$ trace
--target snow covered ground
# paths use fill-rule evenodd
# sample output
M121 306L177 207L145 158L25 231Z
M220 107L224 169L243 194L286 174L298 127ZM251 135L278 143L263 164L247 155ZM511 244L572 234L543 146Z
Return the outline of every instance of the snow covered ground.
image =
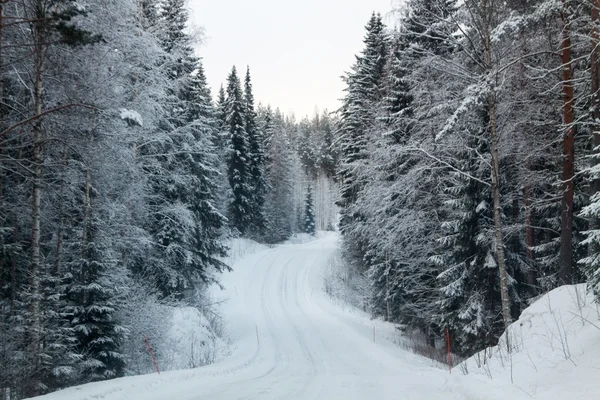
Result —
M537 399L600 399L600 391L594 379L600 367L600 332L592 324L600 325L596 308L585 295L573 297L567 288L558 289L531 307L515 325L515 337L519 338L519 351L512 356L514 384L510 382L510 363L500 361L501 352L488 361L490 374L475 367L475 359L467 360L469 375L463 375L459 367L453 370L452 375L432 362L401 349L391 342L396 334L393 325L371 320L359 311L352 311L334 304L323 290L323 278L328 261L338 246L338 235L330 234L299 244L285 244L270 249L240 245L233 272L222 276L226 291L214 294L228 300L223 306L224 317L228 322L228 332L235 344L230 357L219 363L200 368L125 378L75 387L41 397L45 400L126 400L275 399L400 399L406 400ZM569 306L577 297L586 303L573 313ZM556 302L551 304L554 314L546 312L545 301ZM568 342L569 356L564 355L564 342ZM556 316L564 317L555 324ZM537 336L544 331L547 337Z
M584 284L560 287L546 294L525 310L519 318L502 337L498 346L476 355L463 363L462 369L467 368L470 374L462 378L463 386L470 388L470 392L479 394L480 398L493 400L505 398L510 393L510 399L542 399L546 400L579 399L600 399L600 384L598 378L600 371L600 309L586 289ZM506 342L507 336L512 352L508 353ZM485 397L481 397L485 392L490 393Z

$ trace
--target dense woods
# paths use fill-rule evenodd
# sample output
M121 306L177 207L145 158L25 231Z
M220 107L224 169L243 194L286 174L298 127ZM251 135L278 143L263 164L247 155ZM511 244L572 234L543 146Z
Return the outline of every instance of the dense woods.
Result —
M5 0L0 2L0 398L13 400L37 395L73 385L154 370L144 340L144 334L154 343L170 317L163 306L211 307L205 288L219 281L219 273L230 268L222 261L228 252L223 240L241 234L274 244L306 228L306 204L309 184L317 188L316 195L325 200L317 204L316 221L321 229L333 228L335 215L330 199L334 197L333 169L336 159L331 147L334 123L327 113L298 122L269 107L255 106L249 68L242 85L235 68L213 102L201 60L194 54L195 38L188 34L185 0L118 0L96 1L56 0ZM158 358L167 349L154 348Z
M228 269L226 240L240 236L275 245L295 234L340 229L345 271L368 283L362 307L410 332L420 331L431 345L441 347L447 331L454 351L465 357L496 343L500 335L533 299L560 285L585 282L600 296L600 0L407 0L395 14L394 27L386 26L380 14L373 14L367 24L363 49L346 74L341 109L298 119L255 100L251 68L223 70L223 87L211 94L202 60L195 52L197 38L189 32L186 0L0 0L0 400L14 400L39 395L74 385L153 371L144 337L156 340L169 317L168 307L192 307L214 314L208 291Z
M344 256L350 270L368 277L369 287L367 305L373 313L427 335L432 345L449 330L454 350L466 356L495 343L502 332L534 298L559 285L589 281L591 289L599 291L600 264L598 260L598 90L598 2L565 1L411 0L397 14L396 28L385 28L381 16L373 14L365 29L364 48L345 77L347 86L336 134L341 151L338 175L341 186L341 231L344 237Z

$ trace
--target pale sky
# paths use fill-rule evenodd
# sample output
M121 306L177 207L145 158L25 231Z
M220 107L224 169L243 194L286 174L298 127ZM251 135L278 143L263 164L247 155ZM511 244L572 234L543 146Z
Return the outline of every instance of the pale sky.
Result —
M250 66L256 103L270 104L286 113L294 113L298 119L305 115L313 115L316 108L333 111L339 107L339 100L343 95L344 84L340 78L354 61L354 57L362 48L362 40L365 32L364 28L373 10L388 16L393 7L394 0L189 0L192 24L205 28L206 39L198 48L198 55L203 58L206 73L214 97L234 64L243 79L247 65Z

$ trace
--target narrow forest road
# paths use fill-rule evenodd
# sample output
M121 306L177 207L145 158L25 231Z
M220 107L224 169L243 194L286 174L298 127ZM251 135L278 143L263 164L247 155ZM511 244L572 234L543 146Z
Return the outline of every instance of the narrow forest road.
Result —
M375 343L373 339L373 322L357 313L348 312L335 305L323 291L323 274L330 258L338 246L338 235L330 235L309 243L277 246L246 257L234 265L235 271L224 276L223 280L229 300L224 307L224 316L229 323L229 333L235 341L235 351L225 361L202 368L125 378L81 386L41 397L48 400L80 400L89 399L126 400L216 400L311 399L334 400L338 399L461 400L472 398L459 393L448 372L432 366L431 361L416 356L401 349L375 332Z
M333 235L309 243L297 245L283 245L251 257L236 265L233 275L224 279L234 297L227 306L226 317L232 324L232 333L244 349L227 362L230 369L223 368L221 374L204 380L197 392L186 394L185 399L424 399L429 400L463 398L450 395L446 386L448 372L431 367L431 363L405 352L382 338L378 340L376 331L374 344L372 325L340 310L332 304L323 291L323 274L328 261L338 246L338 237Z

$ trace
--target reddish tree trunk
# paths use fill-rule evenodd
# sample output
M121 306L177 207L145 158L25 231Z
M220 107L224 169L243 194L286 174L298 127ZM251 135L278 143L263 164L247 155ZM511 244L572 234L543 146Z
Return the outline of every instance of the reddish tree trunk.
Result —
M563 0L563 11L562 15L563 23L562 39L561 44L562 52L561 59L562 63L563 95L563 117L565 129L563 140L563 162L561 220L561 241L559 261L559 279L561 284L569 284L573 282L573 234L572 230L574 201L574 159L575 155L574 148L575 131L574 120L574 88L572 78L572 61L570 15L568 11L569 1Z

